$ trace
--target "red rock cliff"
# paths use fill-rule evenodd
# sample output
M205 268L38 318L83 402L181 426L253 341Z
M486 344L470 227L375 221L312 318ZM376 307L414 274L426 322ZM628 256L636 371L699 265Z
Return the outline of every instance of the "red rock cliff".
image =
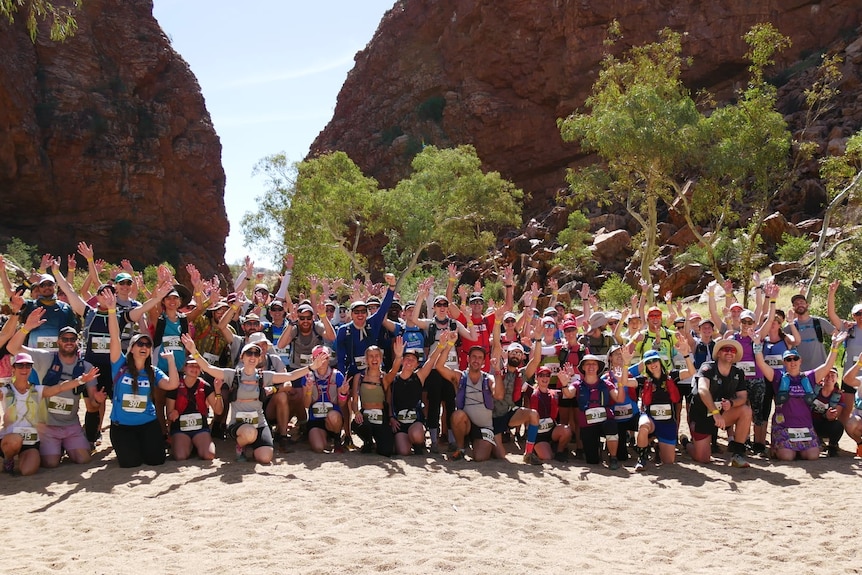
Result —
M324 150L342 149L368 174L389 187L408 173L410 159L423 142L446 146L472 142L485 164L534 194L528 214L544 211L557 190L565 186L565 169L583 159L576 146L562 142L555 120L583 106L598 71L608 24L617 18L624 34L619 50L657 40L657 32L666 27L685 32L684 55L693 57L693 66L686 74L687 84L694 89L705 87L721 96L731 95L734 83L746 78L744 33L754 24L769 21L792 40L793 46L781 56L783 63L793 62L852 33L862 20L862 4L857 0L776 0L757 2L735 0L615 1L604 2L507 0L401 0L386 14L370 44L355 57L355 64L340 93L334 117L312 145L312 155Z
M196 79L187 65L173 49L152 14L152 0L86 0L77 15L79 32L64 43L52 43L44 33L32 44L20 18L13 26L0 21L0 162L0 188L4 205L0 212L0 242L16 236L54 254L74 253L77 240L92 242L98 256L114 262L126 256L138 266L166 260L176 264L195 262L205 274L224 270L224 242L229 228L224 203L225 176L221 164L221 147Z

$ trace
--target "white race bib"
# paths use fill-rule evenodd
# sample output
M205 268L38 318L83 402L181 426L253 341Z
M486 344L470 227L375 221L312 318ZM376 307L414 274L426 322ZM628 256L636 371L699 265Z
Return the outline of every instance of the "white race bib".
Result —
M764 359L767 365L774 368L780 367L784 366L783 365L782 355L764 355Z
M627 403L623 404L618 404L613 406L613 409L616 419L626 419L630 418L633 414L633 409L631 404Z
M383 423L383 409L367 409L363 410L363 414L366 420L371 424L378 425Z
M739 361L735 364L741 369L742 369L746 377L751 377L755 376L755 361Z
M197 413L193 413L191 414L184 414L179 416L179 427L181 431L194 431L202 429L203 425L203 419L201 414Z
M672 406L669 404L654 404L649 407L649 413L652 418L657 421L664 421L672 419L673 415Z
M219 358L220 357L216 355L211 353L202 353L203 358L209 363L214 366L217 365Z
M319 401L312 404L312 412L316 418L322 418L326 417L328 413L332 410L334 406L331 402L321 402Z
M310 354L299 354L299 361L300 367L307 367L311 365L312 361L312 355Z
M492 429L488 428L481 428L480 430L482 439L492 444L495 444L494 433Z
M38 432L35 428L27 426L20 426L13 428L13 432L18 434L22 436L24 445L32 445L36 444L39 440Z
M164 336L162 342L162 346L165 351L173 351L182 350L183 348L181 341L180 336Z
M811 441L812 437L811 432L809 428L787 428L788 438L790 442L804 442Z
M147 396L145 395L126 393L128 394L123 394L121 403L123 410L132 413L142 413L146 410L147 404Z
M549 362L547 363L542 363L542 366L545 367L549 368L551 371L552 376L558 374L560 370L560 364L557 362Z
M584 412L585 414L587 424L589 425L601 423L607 420L607 415L606 408L602 407L592 407L594 408L589 408Z
M250 424L256 426L258 423L258 411L245 411L243 412L237 412L235 419L238 422L245 424Z
M415 409L406 409L398 411L396 415L396 419L401 423L406 424L410 424L414 423L417 419L417 413Z
M545 433L551 431L555 426L555 422L553 418L543 418L539 420L538 433Z
M110 349L110 336L97 336L95 335L91 337L90 349L94 353L109 353Z
M56 351L58 348L58 337L54 336L40 336L36 338L36 345L37 349L50 350Z
M353 358L356 366L358 370L363 371L366 369L366 364L365 357L364 355L362 356L357 356Z
M47 399L47 409L49 413L60 415L68 415L72 413L74 400L69 398L58 396L54 396Z

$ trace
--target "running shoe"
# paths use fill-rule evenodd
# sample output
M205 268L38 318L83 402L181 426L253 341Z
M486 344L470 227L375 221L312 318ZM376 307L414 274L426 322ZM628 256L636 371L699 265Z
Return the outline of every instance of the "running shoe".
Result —
M646 463L645 458L641 457L639 457L637 462L634 468L635 472L640 472L644 470L645 468Z
M14 472L14 458L4 458L3 463L3 472L11 474Z
M611 470L617 470L621 467L620 466L619 460L615 457L611 457L609 460L608 468Z
M736 453L731 456L730 463L731 466L737 468L748 468L751 467L743 455L738 453Z
M451 460L455 461L459 461L464 459L465 453L464 455L464 450L460 449L457 449L449 456Z
M568 450L564 450L556 453L554 457L556 461L563 463L568 462L569 458L569 454Z
M858 444L857 446L856 455L858 457L862 457L862 444Z
M433 454L439 454L440 452L439 444L436 442L432 442L430 448L430 452Z
M541 459L537 455L535 452L531 452L528 454L524 454L523 458L523 462L527 464L534 465L541 465L542 463Z

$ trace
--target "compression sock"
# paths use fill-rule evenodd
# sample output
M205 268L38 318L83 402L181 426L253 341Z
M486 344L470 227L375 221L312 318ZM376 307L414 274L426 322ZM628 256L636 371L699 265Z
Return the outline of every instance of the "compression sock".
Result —
M452 430L448 430L448 442L451 444L455 444L456 442L454 434Z
M94 443L99 438L99 429L100 419L98 411L92 412L87 411L85 415L84 426L85 434L87 439L90 443Z
M434 428L430 428L429 431L431 441L432 445L437 445L439 436L439 429Z
M746 451L745 444L731 440L728 445L728 451L733 454L744 455Z
M538 433L538 426L532 424L527 427L527 433L525 449L525 454L529 454L533 451L535 443Z

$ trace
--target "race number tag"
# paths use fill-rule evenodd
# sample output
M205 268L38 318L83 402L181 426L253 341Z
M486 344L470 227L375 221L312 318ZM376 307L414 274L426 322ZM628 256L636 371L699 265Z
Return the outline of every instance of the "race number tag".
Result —
M538 433L545 433L550 431L555 427L555 422L553 418L543 418L539 420Z
M627 404L618 404L613 406L614 415L616 419L626 419L630 418L633 414L632 404L625 403Z
M362 411L365 418L370 424L378 425L383 423L383 409L367 409Z
M184 349L181 342L180 336L163 336L162 344L164 351L176 351Z
M751 377L755 376L755 361L738 361L736 365L741 369L742 369L746 377Z
M310 354L299 354L299 361L300 367L308 367L311 365L312 361L312 355Z
M445 366L453 370L457 370L459 366L458 358L457 357L457 353L454 347L451 347L448 352L446 361Z
M47 350L51 350L56 351L58 348L58 337L54 336L39 336L36 340L36 345L37 349Z
M27 426L21 426L14 428L14 432L22 436L24 445L35 445L39 440L38 432L35 428Z
M787 428L788 438L790 442L807 442L812 440L811 432L809 428Z
M492 429L486 428L481 428L480 430L482 439L492 444L495 444L494 433Z
M219 358L220 357L216 355L211 353L202 353L202 355L206 361L212 365L217 365Z
M193 413L191 414L184 414L179 416L179 427L181 431L194 431L202 429L203 425L203 419L201 414L197 413Z
M670 420L673 416L672 406L669 404L654 404L649 407L649 413L652 418L657 421L663 421Z
M91 339L90 348L93 353L109 353L110 349L110 336L92 336Z
M325 418L329 412L333 409L333 404L330 402L319 402L312 403L312 411L313 415L317 418Z
M123 410L132 413L142 413L146 410L147 404L147 395L131 394L123 394L121 403Z
M396 419L401 423L406 424L410 424L414 423L417 419L417 413L415 409L405 409L399 411L396 415Z
M356 366L358 370L363 371L366 369L366 364L365 357L364 355L362 356L357 356L353 358Z
M780 367L784 366L783 365L782 355L765 355L764 359L767 365L774 368Z
M74 400L69 398L58 396L54 396L47 399L47 409L49 413L60 415L67 415L72 413Z
M601 423L607 420L607 413L605 407L592 407L594 408L589 408L584 412L585 414L587 424L590 425Z
M256 426L258 423L258 411L249 411L247 412L237 412L235 417L236 421L245 424L250 424Z
M550 369L551 371L552 376L558 374L560 370L560 364L557 362L548 362L542 364L542 367L546 367Z

